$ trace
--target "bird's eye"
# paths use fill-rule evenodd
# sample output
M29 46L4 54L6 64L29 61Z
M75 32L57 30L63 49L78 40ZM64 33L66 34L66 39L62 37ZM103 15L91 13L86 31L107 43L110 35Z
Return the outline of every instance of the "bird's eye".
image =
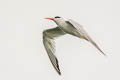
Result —
M58 16L54 17L57 18L61 18Z

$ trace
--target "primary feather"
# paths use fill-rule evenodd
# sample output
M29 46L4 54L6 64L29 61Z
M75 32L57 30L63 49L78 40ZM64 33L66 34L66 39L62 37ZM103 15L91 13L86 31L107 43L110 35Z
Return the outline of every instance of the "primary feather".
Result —
M82 38L92 43L103 55L106 55L98 46L95 42L95 41L92 40L92 39L84 29L85 28L81 27L83 26L74 21L70 19L67 21L67 22L72 25L72 26L76 28L76 31L80 34L80 38ZM76 35L77 37L79 36L77 35Z
M59 64L56 56L55 55L55 44L54 40L55 38L65 34L61 29L58 28L60 27L55 27L57 28L49 29L43 32L43 40L44 46L47 52L51 62L53 66L59 75L61 75L60 69L59 68Z

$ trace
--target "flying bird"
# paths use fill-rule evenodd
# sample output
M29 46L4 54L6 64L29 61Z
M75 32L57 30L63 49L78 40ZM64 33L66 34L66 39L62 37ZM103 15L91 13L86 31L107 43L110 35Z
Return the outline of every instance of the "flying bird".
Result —
M43 43L48 55L51 62L53 66L59 75L61 75L61 72L59 66L58 60L55 54L55 42L54 40L58 37L65 35L65 34L69 34L79 38L84 39L89 42L93 44L104 56L105 54L98 46L91 38L84 29L83 26L82 26L78 23L71 19L68 19L67 21L61 17L57 16L53 18L44 18L46 19L54 21L57 25L57 27L50 29L44 30L43 33Z

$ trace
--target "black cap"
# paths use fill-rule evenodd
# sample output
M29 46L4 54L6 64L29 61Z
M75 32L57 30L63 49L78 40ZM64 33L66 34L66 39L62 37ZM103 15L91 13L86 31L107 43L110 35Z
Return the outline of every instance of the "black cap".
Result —
M56 16L54 17L56 18L60 18L62 17Z

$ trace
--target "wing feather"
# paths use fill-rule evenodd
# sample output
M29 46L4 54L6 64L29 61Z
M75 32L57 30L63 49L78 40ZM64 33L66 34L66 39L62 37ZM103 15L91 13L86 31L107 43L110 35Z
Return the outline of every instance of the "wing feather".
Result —
M59 75L61 75L60 68L59 70L59 65L56 55L54 54L55 52L55 43L54 39L57 37L61 36L65 34L62 30L57 27L56 28L50 29L43 32L43 43L46 50L48 54L50 60L53 66Z
M81 27L83 26L74 21L70 19L68 21L66 21L75 27L77 32L80 34L80 39L82 35L82 38L92 43L103 55L106 55L99 47L95 42L95 41L92 40L92 39L84 29L85 28ZM78 36L78 35L77 34L77 36Z

